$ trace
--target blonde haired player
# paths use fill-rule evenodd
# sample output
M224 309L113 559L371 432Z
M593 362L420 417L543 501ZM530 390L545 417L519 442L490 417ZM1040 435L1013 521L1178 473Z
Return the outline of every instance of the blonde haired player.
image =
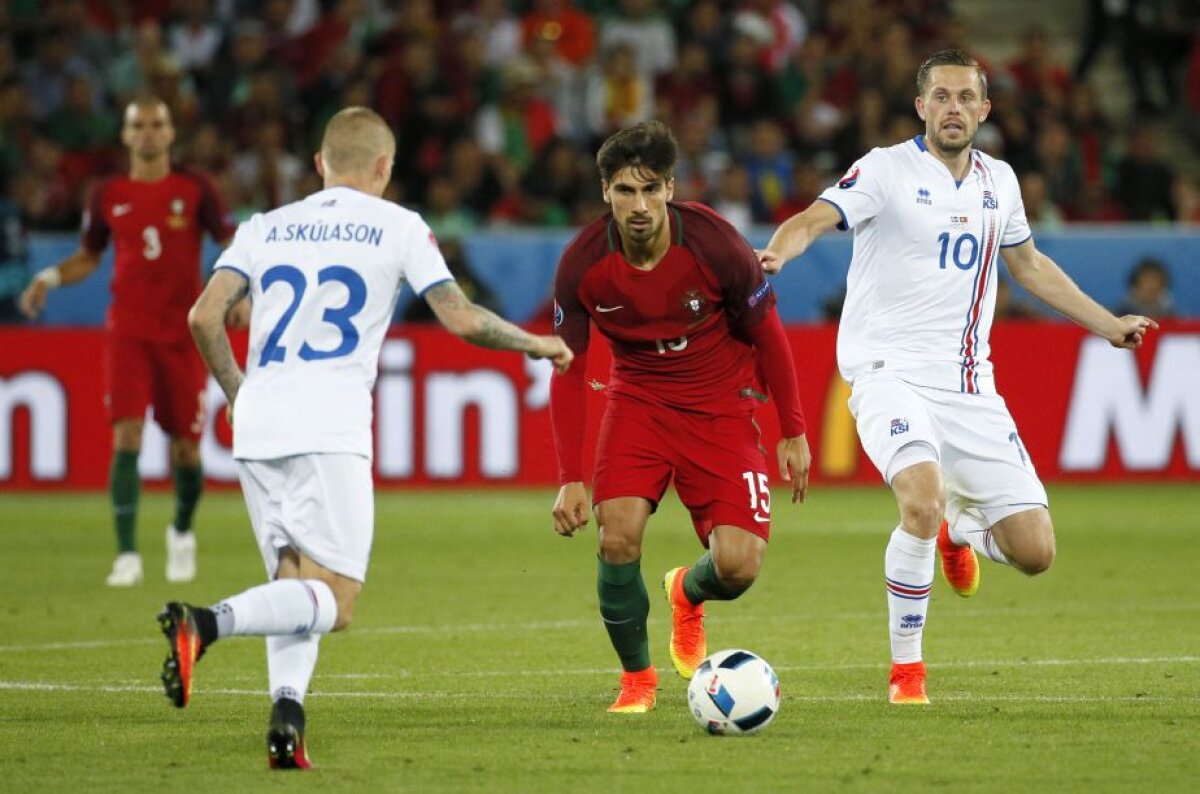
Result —
M928 703L921 644L933 574L935 545L942 554L942 572L958 595L972 596L980 581L975 552L1033 575L1047 570L1054 559L1055 545L1047 498L1002 398L996 393L987 343L994 310L999 256L1022 287L1081 326L1120 347L1137 348L1154 321L1138 315L1116 317L1085 295L1032 241L1016 177L1008 165L971 147L973 136L990 111L985 75L974 59L960 50L946 50L933 54L918 70L916 110L925 123L925 133L903 143L870 151L808 209L783 222L759 257L766 272L778 272L787 261L803 253L816 237L836 226L853 229L853 253L837 343L839 370L852 387L850 404L862 445L896 496L901 517L884 554L892 659L889 694L892 703Z
M365 578L373 533L372 438L372 392L380 349L401 287L407 281L451 332L475 344L549 359L563 371L573 354L557 336L533 336L469 301L453 280L428 227L417 214L380 198L391 176L396 142L385 122L371 110L355 107L342 110L328 122L315 163L325 188L302 200L254 217L242 225L188 318L197 346L232 407L235 456L247 506L270 581L205 608L171 601L158 617L171 648L161 674L167 695L178 708L189 704L195 663L214 641L232 635L266 636L270 692L273 703L267 739L269 763L274 768L308 768L303 702L323 634L348 627ZM252 304L246 373L236 364L221 322L228 307L249 292Z

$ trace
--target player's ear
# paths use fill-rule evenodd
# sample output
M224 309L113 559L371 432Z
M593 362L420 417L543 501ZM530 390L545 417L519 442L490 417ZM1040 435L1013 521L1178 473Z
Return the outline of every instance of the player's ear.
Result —
M602 196L604 203L611 204L610 191L610 186L607 181L602 179L601 186L602 184Z
M323 179L325 176L325 171L322 156L320 152L315 153L313 158L316 170Z
M675 179L672 177L665 182L665 197L666 201L670 201L673 199L675 184Z
M925 111L925 104L922 96L917 96L914 103L918 116L922 121L926 120Z
M987 118L990 113L991 103L989 99L984 99L982 106L982 110L979 119L979 123L982 124Z

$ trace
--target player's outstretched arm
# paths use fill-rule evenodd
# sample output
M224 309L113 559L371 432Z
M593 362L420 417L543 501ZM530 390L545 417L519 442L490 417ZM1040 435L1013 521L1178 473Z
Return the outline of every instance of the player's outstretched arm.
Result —
M424 298L444 327L455 335L481 347L522 352L535 359L548 358L561 374L568 369L574 355L561 338L551 335L533 335L472 302L455 282L447 281L434 286L425 292Z
M1037 249L1031 239L1019 245L1002 249L1006 265L1018 283L1035 296L1082 327L1108 340L1113 346L1132 349L1140 348L1147 330L1159 327L1153 319L1138 315L1115 316L1082 291L1056 263Z
M841 215L835 206L826 201L818 200L803 211L791 217L778 227L765 248L758 251L759 262L767 273L778 273L787 261L800 255L822 234L835 227L841 220Z
M580 481L564 483L558 493L552 512L556 532L563 536L570 537L579 529L586 527L588 520L588 497L585 484Z
M244 376L233 355L225 328L225 318L231 308L247 294L249 285L245 276L227 268L218 268L189 312L188 319L189 328L206 365L225 393L228 406L233 407Z
M65 259L54 265L45 268L37 273L19 297L18 306L22 313L34 320L44 309L49 291L61 285L75 283L84 279L96 270L100 263L101 255L82 247Z

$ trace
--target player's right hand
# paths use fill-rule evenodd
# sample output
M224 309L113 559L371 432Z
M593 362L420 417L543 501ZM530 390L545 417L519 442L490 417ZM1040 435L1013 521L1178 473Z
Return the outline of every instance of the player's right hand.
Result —
M1151 329L1157 329L1159 326L1157 322L1150 318L1137 315L1125 315L1117 319L1117 327L1107 338L1114 347L1132 349L1137 349L1142 345L1145 334Z
M550 359L559 374L564 374L568 369L574 357L573 353L560 336L544 335L535 337L536 344L533 350L528 353L533 359Z
M785 263L778 253L768 248L756 251L759 263L764 271L769 274L774 274L781 271Z
M49 290L49 286L44 280L35 277L21 294L18 300L18 307L23 314L30 319L36 319L44 308Z
M579 529L586 527L588 520L588 497L586 487L583 482L576 481L567 483L561 486L552 511L555 532L565 537L570 537Z

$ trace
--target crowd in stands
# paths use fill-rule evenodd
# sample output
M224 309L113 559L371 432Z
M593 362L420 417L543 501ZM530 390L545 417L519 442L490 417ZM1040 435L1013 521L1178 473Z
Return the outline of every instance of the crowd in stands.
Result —
M33 231L75 229L89 182L124 167L117 133L126 100L147 91L165 98L174 112L179 160L210 170L239 216L274 207L318 186L310 160L325 119L344 104L377 108L396 130L399 139L394 198L421 209L440 236L457 237L485 224L576 225L602 213L592 157L598 142L622 125L657 116L672 125L682 146L676 196L707 201L739 224L778 222L805 205L862 152L921 132L912 106L916 65L932 51L949 45L971 49L971 35L950 0L178 0L11 0L0 9L0 185ZM1160 151L1162 133L1200 128L1200 57L1193 2L1158 0L1136 36L1103 9L1140 6L1097 2L1074 69L1057 59L1052 32L1032 24L1007 63L985 63L994 113L977 138L981 148L1005 157L1021 173L1031 219L1048 228L1066 221L1200 221L1200 192L1195 174L1177 168ZM1130 111L1119 120L1104 115L1089 76L1096 51L1116 35L1130 70Z

